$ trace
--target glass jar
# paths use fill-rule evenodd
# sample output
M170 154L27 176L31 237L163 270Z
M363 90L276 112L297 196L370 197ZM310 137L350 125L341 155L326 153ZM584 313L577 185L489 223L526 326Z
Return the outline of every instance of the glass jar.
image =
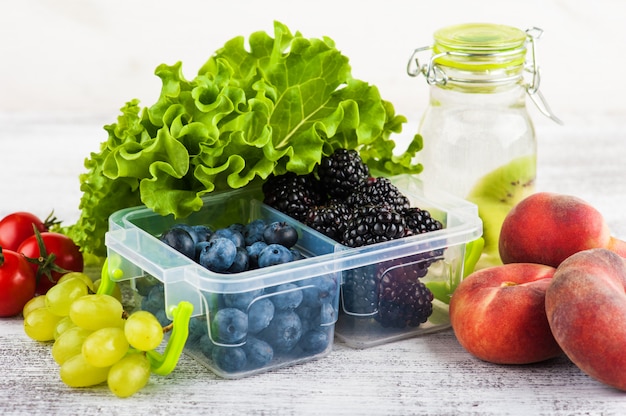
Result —
M544 114L556 121L561 122L552 113L539 91L539 74L535 59L535 41L543 32L536 28L525 31L502 25L475 23L446 27L435 32L433 46L416 49L411 57L407 70L410 76L424 75L430 87L430 100L421 120L419 131L424 145L418 156L423 166L421 178L427 188L437 188L477 203L484 226L484 254L477 268L500 263L497 247L501 223L509 209L533 191L536 172L537 141L533 124L526 107L526 95L530 96ZM429 50L433 52L427 64L420 65L417 54Z

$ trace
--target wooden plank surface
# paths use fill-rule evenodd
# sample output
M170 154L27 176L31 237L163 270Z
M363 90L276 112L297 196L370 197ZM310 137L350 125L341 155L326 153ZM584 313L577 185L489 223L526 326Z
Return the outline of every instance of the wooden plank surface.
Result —
M84 389L70 389L60 381L57 367L50 354L51 345L34 342L24 335L20 318L0 319L0 412L4 415L64 414L143 415L197 414L214 415L292 415L315 414L352 415L626 415L626 394L600 384L584 374L565 357L529 366L500 366L479 361L464 351L451 330L363 350L354 350L337 341L332 353L323 359L239 380L222 380L184 355L175 371L167 377L153 375L148 386L130 399L117 399L104 386ZM77 175L82 172L83 159L106 138L101 125L115 121L105 116L81 116L0 113L0 216L16 210L27 210L46 216L53 208L58 216L70 224L77 219L79 194ZM561 127L537 119L537 130L540 140L538 189L574 194L590 201L605 215L614 235L626 239L626 126L624 114L608 115L561 115L567 124Z

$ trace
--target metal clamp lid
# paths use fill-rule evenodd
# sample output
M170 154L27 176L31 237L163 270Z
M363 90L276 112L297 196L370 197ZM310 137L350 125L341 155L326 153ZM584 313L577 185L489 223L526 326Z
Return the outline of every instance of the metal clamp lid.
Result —
M477 57L482 59L493 57L500 58L520 54L525 47L503 51L482 53L454 51L448 50L432 55L426 64L420 64L418 55L426 51L433 50L433 46L424 46L414 50L407 65L407 74L412 77L423 75L429 85L446 85L449 81L471 83L477 82L484 83L505 83L517 80L521 76L516 74L489 80L473 80L453 78L446 73L437 62L442 57L470 58ZM530 56L531 62L524 69L531 74L531 81L524 86L529 97L543 115L560 124L564 124L552 111L543 95L539 90L540 80L540 69L537 63L536 54L536 41L543 35L543 30L535 26L526 30L527 40L530 45Z
M537 63L536 54L536 40L540 39L543 33L542 29L535 27L533 27L526 30L531 47L530 49L531 53L532 67L530 71L532 74L532 79L530 84L526 85L526 90L527 94L542 114L560 125L563 124L562 120L557 117L552 111L545 98L539 90L540 78L540 69Z

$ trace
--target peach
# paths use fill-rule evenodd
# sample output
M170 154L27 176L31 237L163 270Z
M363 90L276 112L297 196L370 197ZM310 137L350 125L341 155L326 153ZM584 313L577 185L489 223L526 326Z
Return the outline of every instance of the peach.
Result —
M515 263L481 269L471 274L462 281L452 295L449 306L449 313L452 328L460 344L473 355L485 361L501 364L524 364L542 361L560 355L562 351L552 335L546 316L544 300L546 291L556 270L550 266L526 263Z
M556 267L565 259L577 252L593 248L608 248L626 258L626 242L613 237L604 218L600 212L582 199L569 195L545 192L541 192L528 196L520 202L507 214L502 225L499 240L499 252L503 263L518 263L523 262L538 263Z
M626 354L624 350L626 343L626 261L612 251L600 248L582 251L573 255L561 263L554 275L552 282L547 291L545 303L547 318L554 337L570 360L591 377L617 389L626 390Z

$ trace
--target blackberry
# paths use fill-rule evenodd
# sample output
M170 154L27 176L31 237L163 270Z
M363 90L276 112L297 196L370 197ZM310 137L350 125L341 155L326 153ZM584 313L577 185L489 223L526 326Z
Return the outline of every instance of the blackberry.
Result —
M369 168L364 164L357 151L352 149L336 149L332 155L323 157L317 168L317 173L320 180L329 195L334 198L343 198L353 191L353 189L365 181L369 176Z
M354 189L352 193L346 197L346 203L352 207L357 207L367 205L386 205L398 212L402 212L410 207L410 202L406 196L401 193L397 187L390 182L390 180L384 177L370 178L366 181Z
M353 315L375 315L375 319L384 327L392 327L403 328L407 326L417 326L425 321L432 312L432 306L427 306L432 302L433 296L429 295L430 291L418 280L426 275L429 267L433 262L438 260L443 253L443 249L417 254L411 256L344 271L344 283L341 288L344 311Z
M422 210L416 207L411 207L403 212L406 223L407 235L414 235L432 231L440 230L444 227L441 222L431 217L431 214L426 210Z
M351 247L357 247L391 240L405 236L405 221L403 216L386 205L366 205L354 210L351 218L347 224L341 242L345 245Z
M322 189L320 184L313 174L303 175L297 175L291 172L281 175L271 175L263 185L262 189L264 193L264 202L268 205L298 220L302 220L311 206L318 205L325 201L325 194Z
M433 310L432 301L434 297L432 293L419 278L424 276L432 260L425 259L410 264L406 263L398 267L391 267L384 271L380 279L379 290L378 313L375 319L384 327L400 328L411 327L416 327L427 321Z
M347 224L351 217L351 211L344 202L336 200L330 200L327 204L311 207L303 220L303 222L307 225L325 235L336 240L341 240Z

